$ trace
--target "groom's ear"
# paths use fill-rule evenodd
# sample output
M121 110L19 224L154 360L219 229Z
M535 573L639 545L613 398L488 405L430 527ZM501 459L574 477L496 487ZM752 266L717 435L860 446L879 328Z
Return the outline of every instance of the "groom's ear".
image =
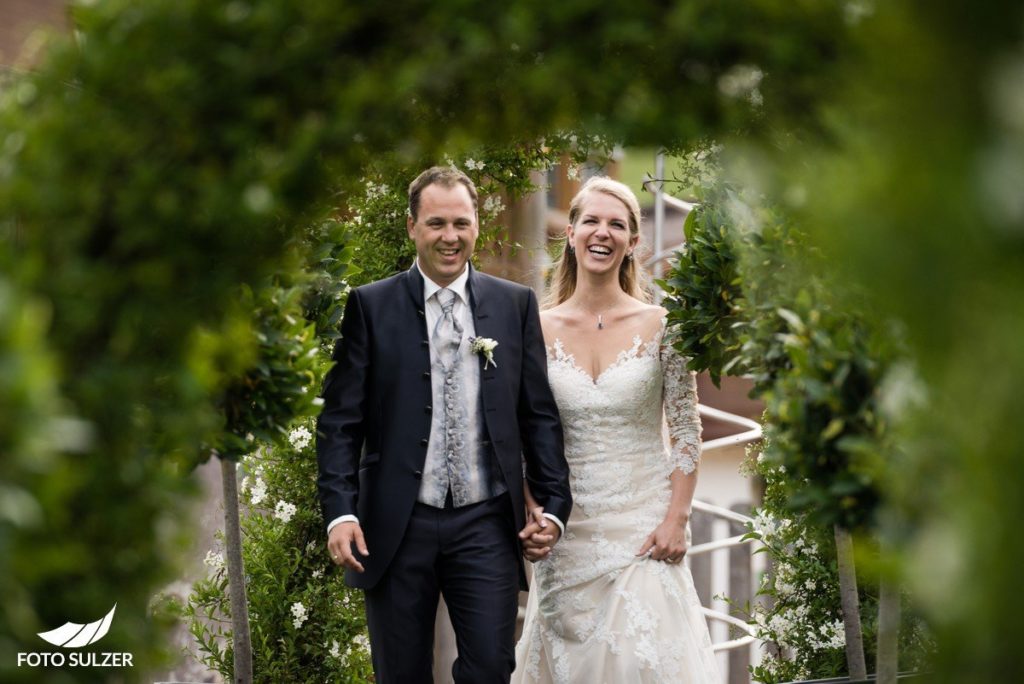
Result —
M410 239L414 239L414 227L415 223L411 215L407 215L407 234Z

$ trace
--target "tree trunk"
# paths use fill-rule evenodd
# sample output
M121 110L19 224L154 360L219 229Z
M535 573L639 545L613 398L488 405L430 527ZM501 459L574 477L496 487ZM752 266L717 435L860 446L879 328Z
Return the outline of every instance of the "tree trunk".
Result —
M879 609L879 620L876 669L877 677L877 684L893 684L897 681L898 663L898 634L900 619L900 596L899 585L894 579L883 576L880 586Z
M836 525L834 529L836 545L841 599L846 641L846 653L850 681L866 680L867 674L859 607L859 600L853 550L852 537L848 531Z
M233 684L251 684L253 679L252 652L242 553L236 468L236 463L228 459L221 458L221 467L225 521L225 546L233 640L234 673Z

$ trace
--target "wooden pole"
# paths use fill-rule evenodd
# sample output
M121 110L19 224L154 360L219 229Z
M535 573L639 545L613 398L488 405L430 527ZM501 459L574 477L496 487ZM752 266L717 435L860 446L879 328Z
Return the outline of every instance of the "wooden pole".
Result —
M840 585L841 602L846 640L846 654L850 681L862 681L867 679L866 664L863 645L863 639L859 609L859 599L854 559L852 538L848 530L836 525L834 529Z
M253 678L252 652L242 553L237 484L236 462L221 457L221 468L225 522L225 546L232 625L234 668L233 684L252 684Z

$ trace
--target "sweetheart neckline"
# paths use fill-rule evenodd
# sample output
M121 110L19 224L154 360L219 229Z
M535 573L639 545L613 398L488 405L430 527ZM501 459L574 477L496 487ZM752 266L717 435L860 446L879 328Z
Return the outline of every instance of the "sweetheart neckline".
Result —
M590 381L593 386L599 385L601 380L612 370L623 365L631 360L644 358L641 348L649 354L649 349L658 343L666 328L666 318L662 317L662 326L645 342L638 333L633 336L631 346L618 352L614 361L594 376L583 368L577 363L575 354L566 352L564 344L560 338L556 337L551 345L546 345L546 350L554 352L554 357L549 356L549 360L560 361L582 375Z

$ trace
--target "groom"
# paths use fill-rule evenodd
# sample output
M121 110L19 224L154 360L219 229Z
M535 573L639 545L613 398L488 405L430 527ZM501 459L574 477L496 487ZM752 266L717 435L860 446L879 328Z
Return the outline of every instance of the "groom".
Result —
M561 426L546 374L546 360L536 298L530 289L479 273L468 264L478 236L477 192L470 178L454 168L435 167L421 173L409 186L408 234L416 245L417 261L409 271L350 291L334 357L336 364L325 381L317 438L320 496L328 529L328 549L336 563L346 568L346 583L364 590L374 669L377 683L431 682L434 621L440 593L445 597L459 650L452 672L456 683L507 682L514 667L514 636L518 591L526 583L517 532L525 527L523 476L548 519L550 544L555 543L572 508Z

